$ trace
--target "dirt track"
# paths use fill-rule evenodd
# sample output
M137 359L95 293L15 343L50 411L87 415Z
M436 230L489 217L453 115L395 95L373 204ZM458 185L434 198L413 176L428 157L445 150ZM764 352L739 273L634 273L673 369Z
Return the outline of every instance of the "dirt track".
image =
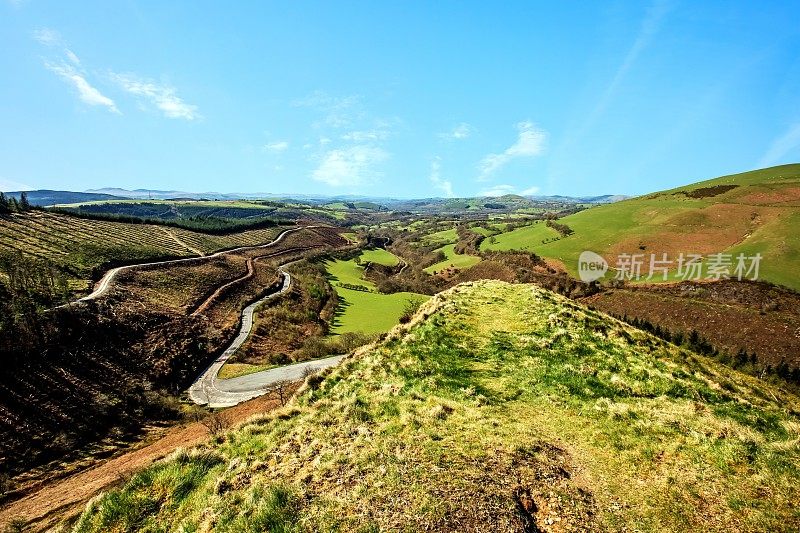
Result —
M200 422L171 427L153 442L127 452L65 478L48 481L31 488L25 496L0 507L0 530L5 531L13 520L24 520L32 531L41 531L53 526L61 519L77 514L89 500L101 491L119 483L137 471L166 456L176 449L196 445L209 437L206 427ZM256 414L271 410L279 406L278 401L270 398L259 397L222 412L226 421L232 424L244 421Z

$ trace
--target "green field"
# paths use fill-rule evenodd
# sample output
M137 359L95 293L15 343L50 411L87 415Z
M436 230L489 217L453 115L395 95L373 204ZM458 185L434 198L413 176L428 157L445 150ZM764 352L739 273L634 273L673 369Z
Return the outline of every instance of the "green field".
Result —
M575 234L542 244L542 240L560 237L557 232L541 223L521 228L486 239L481 250L528 250L542 256L560 261L569 273L576 274L578 257L583 250L598 252L613 266L619 253L666 254L675 261L680 253L709 255L716 253L762 253L761 279L800 290L800 239L796 230L800 215L800 165L788 165L724 177L616 203L594 207L563 218L558 221L569 226ZM727 185L736 185L732 189L719 192L708 189Z
M75 526L76 533L108 531L472 531L492 523L498 531L796 531L800 493L800 402L796 396L534 286L485 281L463 285L434 297L422 310L427 317L366 352L345 360L322 380L310 381L297 399L281 411L263 415L194 450L179 451L91 502Z
M410 299L423 301L427 296L404 292L391 294L378 293L373 282L363 279L364 268L351 259L330 261L326 263L326 268L331 278L331 282L340 299L340 306L330 332L337 334L349 332L377 333L387 331L397 324ZM381 254L374 254L377 259L387 261L391 258L397 260L396 256L382 250L391 257ZM368 290L353 290L341 286L341 284L360 286ZM365 262L363 254L360 261Z
M360 261L363 263L368 263L368 262L380 264L391 267L396 266L399 262L399 258L390 252L380 248L371 249L363 251L360 257Z
M356 233L354 232L345 232L340 235L352 243L357 243L358 241L358 237Z
M535 222L530 225L522 227L510 232L497 235L485 239L481 244L481 250L498 250L502 251L513 250L531 250L533 246L541 245L543 240L552 239L559 236L558 232L547 226L542 222Z
M422 238L422 243L426 245L439 244L454 243L459 239L455 228L451 228L445 230L439 231L426 235Z
M405 292L386 294L353 290L335 286L340 302L340 307L331 329L331 333L338 334L350 332L379 333L387 331L398 324L400 317L411 300L420 301L428 300L428 296Z
M362 279L364 268L353 260L337 260L326 262L326 268L329 274L332 278L332 283L335 288L339 284L358 285L362 286L371 291L377 290L375 286L371 281Z
M445 254L446 259L440 262L434 264L424 269L426 273L432 274L449 267L454 267L460 269L466 269L473 266L481 261L480 257L466 254L456 254L454 250L455 244L448 244L439 249L441 251Z

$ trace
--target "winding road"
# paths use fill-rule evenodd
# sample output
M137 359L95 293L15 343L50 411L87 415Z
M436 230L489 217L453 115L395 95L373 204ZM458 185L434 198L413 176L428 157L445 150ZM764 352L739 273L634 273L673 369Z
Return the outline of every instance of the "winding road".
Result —
M113 281L120 272L142 268L156 266L188 263L209 260L228 254L244 251L271 247L278 243L288 234L306 229L320 227L316 225L310 225L288 229L283 231L272 241L263 245L251 246L244 246L232 249L220 251L210 255L169 260L135 264L116 267L108 270L96 285L92 293L71 302L59 306L55 308L65 307L80 302L90 301L104 296L110 288Z
M278 268L284 279L280 289L247 306L242 312L240 329L236 337L220 356L197 378L188 391L190 399L196 403L214 408L221 407L230 407L265 394L281 381L294 381L300 379L309 371L317 371L337 364L344 356L336 356L289 365L226 380L218 379L217 375L224 364L244 343L250 335L253 325L253 315L256 308L263 303L287 292L291 285L292 279L290 274L284 269L292 263L285 263ZM119 273L140 268L196 262L210 260L228 254L271 247L282 241L288 234L306 229L322 227L318 225L309 225L284 230L272 241L262 245L246 246L220 251L210 255L128 265L113 268L106 272L90 294L73 301L54 308L55 309L100 298L108 292ZM252 260L249 260L247 275L230 283L236 283L252 275Z
M285 270L291 263L279 266L279 271L284 278L280 289L250 304L242 311L241 324L238 334L232 342L224 351L195 381L188 390L189 397L193 402L213 408L230 407L267 393L279 382L300 380L308 372L314 372L337 364L345 356L341 355L288 365L229 379L219 379L218 374L228 359L238 351L250 335L253 325L253 316L255 309L265 302L284 294L291 288L292 276Z

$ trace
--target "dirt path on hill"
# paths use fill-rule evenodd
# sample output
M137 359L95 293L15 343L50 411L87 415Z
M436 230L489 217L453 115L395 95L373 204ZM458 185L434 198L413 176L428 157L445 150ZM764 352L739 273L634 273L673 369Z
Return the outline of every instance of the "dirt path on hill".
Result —
M26 495L16 500L0 506L0 530L5 531L13 521L25 522L28 528L24 531L42 531L54 526L62 519L79 513L90 499L101 491L119 483L141 469L166 456L178 448L195 446L209 438L208 430L200 421L172 427L166 430L153 442L123 453L118 456L64 478L47 481L30 488ZM280 405L277 399L259 397L226 410L221 414L230 425L242 422L254 415L272 410Z
M301 226L282 231L273 241L262 245L248 246L244 246L228 250L221 251L210 255L199 257L193 257L129 265L113 268L106 272L99 282L96 285L92 293L76 300L56 307L56 308L65 307L77 303L96 299L103 296L110 288L114 279L120 272L140 268L173 264L191 263L200 261L209 260L228 254L271 247L281 242L286 235L306 229L321 227L317 225L311 225L307 226Z
M196 248L191 246L182 240L172 231L168 228L162 227L165 233L172 239L181 246L194 253L201 257L206 255L204 252Z
M213 302L217 298L226 290L236 284L251 278L255 274L253 258L248 258L246 262L246 273L242 276L226 283L217 288L195 311L191 313L191 316L195 316L204 312Z

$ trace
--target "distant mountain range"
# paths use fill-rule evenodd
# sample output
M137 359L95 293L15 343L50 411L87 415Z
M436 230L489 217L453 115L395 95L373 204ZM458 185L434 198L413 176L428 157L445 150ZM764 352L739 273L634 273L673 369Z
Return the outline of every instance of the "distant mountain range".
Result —
M249 193L188 192L184 191L140 189L130 190L119 188L89 189L83 192L72 191L38 190L26 191L31 204L41 206L99 201L136 199L141 200L202 200L275 199L296 200L313 203L368 201L400 209L412 210L413 206L430 208L456 206L481 206L485 204L514 204L518 206L525 203L540 204L600 204L611 203L629 198L622 195L607 195L587 197L553 196L529 196L507 195L498 197L402 199L355 195L337 195L333 196L301 194ZM13 191L5 193L18 199L21 191Z

